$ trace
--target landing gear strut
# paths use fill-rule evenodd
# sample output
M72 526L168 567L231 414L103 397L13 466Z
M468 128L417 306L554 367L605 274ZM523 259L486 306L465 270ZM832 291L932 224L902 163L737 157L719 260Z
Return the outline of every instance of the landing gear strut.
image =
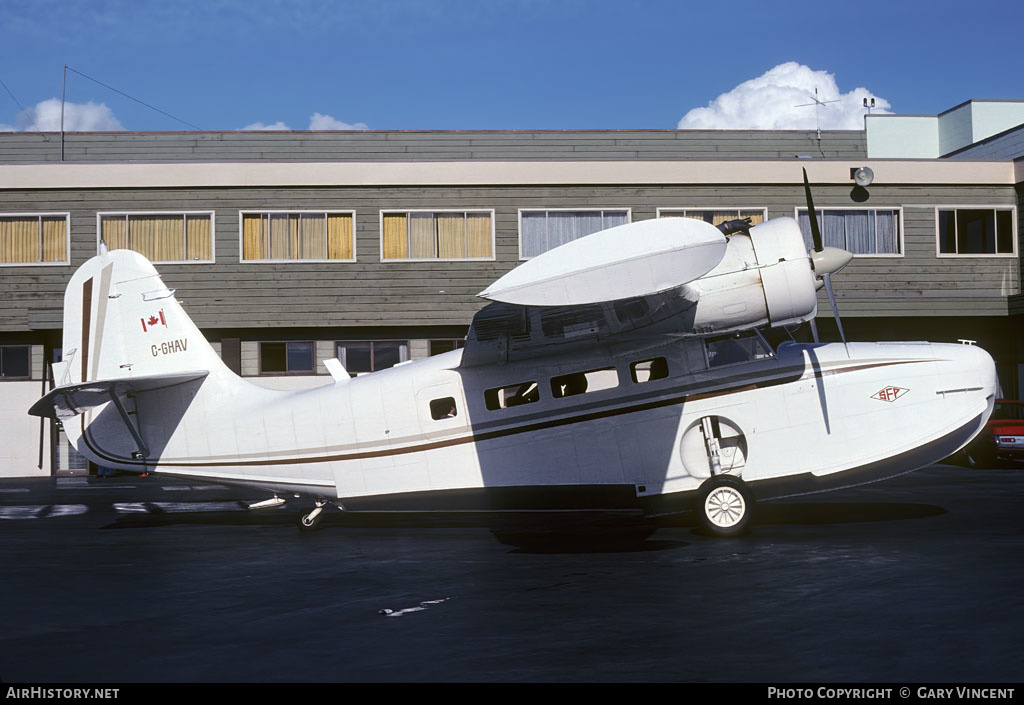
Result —
M745 531L750 521L754 502L753 498L743 482L737 478L726 475L718 475L710 478L703 483L698 494L696 508L701 524L705 530L717 536L728 537L740 535Z
M319 529L322 518L322 513L328 502L321 500L316 500L314 508L307 512L300 512L298 519L298 528L302 531L311 532Z

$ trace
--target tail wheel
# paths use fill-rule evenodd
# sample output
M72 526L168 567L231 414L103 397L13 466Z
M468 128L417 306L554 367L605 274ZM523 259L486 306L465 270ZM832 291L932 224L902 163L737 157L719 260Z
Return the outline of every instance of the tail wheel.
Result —
M702 527L714 535L726 537L739 535L745 531L751 519L754 501L744 483L737 478L725 475L718 475L707 480L701 487L698 495L696 507Z
M300 531L309 532L318 530L323 516L323 506L318 506L308 512L300 512L297 524Z

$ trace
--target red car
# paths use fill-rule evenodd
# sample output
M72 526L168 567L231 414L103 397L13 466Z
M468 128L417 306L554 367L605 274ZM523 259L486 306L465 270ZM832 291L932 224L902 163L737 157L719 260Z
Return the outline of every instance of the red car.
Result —
M1024 402L1012 400L996 400L992 415L981 433L963 450L956 455L957 459L973 467L991 467L1001 461L1024 461Z

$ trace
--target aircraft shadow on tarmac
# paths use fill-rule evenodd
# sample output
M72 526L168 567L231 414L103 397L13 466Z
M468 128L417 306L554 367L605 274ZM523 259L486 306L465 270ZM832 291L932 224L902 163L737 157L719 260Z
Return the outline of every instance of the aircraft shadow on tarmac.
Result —
M487 528L498 542L515 548L518 553L597 553L655 551L686 547L689 543L675 540L649 538L658 529L687 529L696 537L704 535L693 512L684 512L656 518L647 518L634 514L623 515L596 513L554 514L465 512L448 513L406 512L332 512L324 517L321 531L302 534L302 538L328 537L346 529L377 530L450 529ZM927 504L876 502L772 502L758 505L753 524L754 533L760 527L834 525L913 520L943 515L947 512L944 508ZM179 525L207 526L289 527L295 525L295 512L288 510L165 512L153 504L147 512L123 515L102 529L133 529Z

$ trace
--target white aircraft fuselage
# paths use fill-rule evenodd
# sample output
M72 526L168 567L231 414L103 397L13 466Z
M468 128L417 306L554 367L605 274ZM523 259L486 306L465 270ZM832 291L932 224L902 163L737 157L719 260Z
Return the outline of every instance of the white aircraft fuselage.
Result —
M270 391L248 383L231 393L200 380L157 395L137 394L133 413L150 457L132 457L139 449L113 405L91 410L65 426L70 439L88 458L103 466L233 483L341 500L347 509L661 506L652 498L695 491L714 471L700 421L711 416L719 430L720 471L742 477L759 500L889 477L940 460L964 445L983 425L994 401L996 382L991 358L980 348L965 345L918 343L783 344L775 355L708 367L704 339L649 341L640 349L616 351L599 346L589 355L459 369L461 350L330 385L297 392ZM610 368L603 379L608 388L555 398L550 381L558 376ZM487 409L486 390L535 382L537 402ZM667 377L633 382L632 363L658 358L667 361ZM431 401L452 399L456 415L432 413Z

